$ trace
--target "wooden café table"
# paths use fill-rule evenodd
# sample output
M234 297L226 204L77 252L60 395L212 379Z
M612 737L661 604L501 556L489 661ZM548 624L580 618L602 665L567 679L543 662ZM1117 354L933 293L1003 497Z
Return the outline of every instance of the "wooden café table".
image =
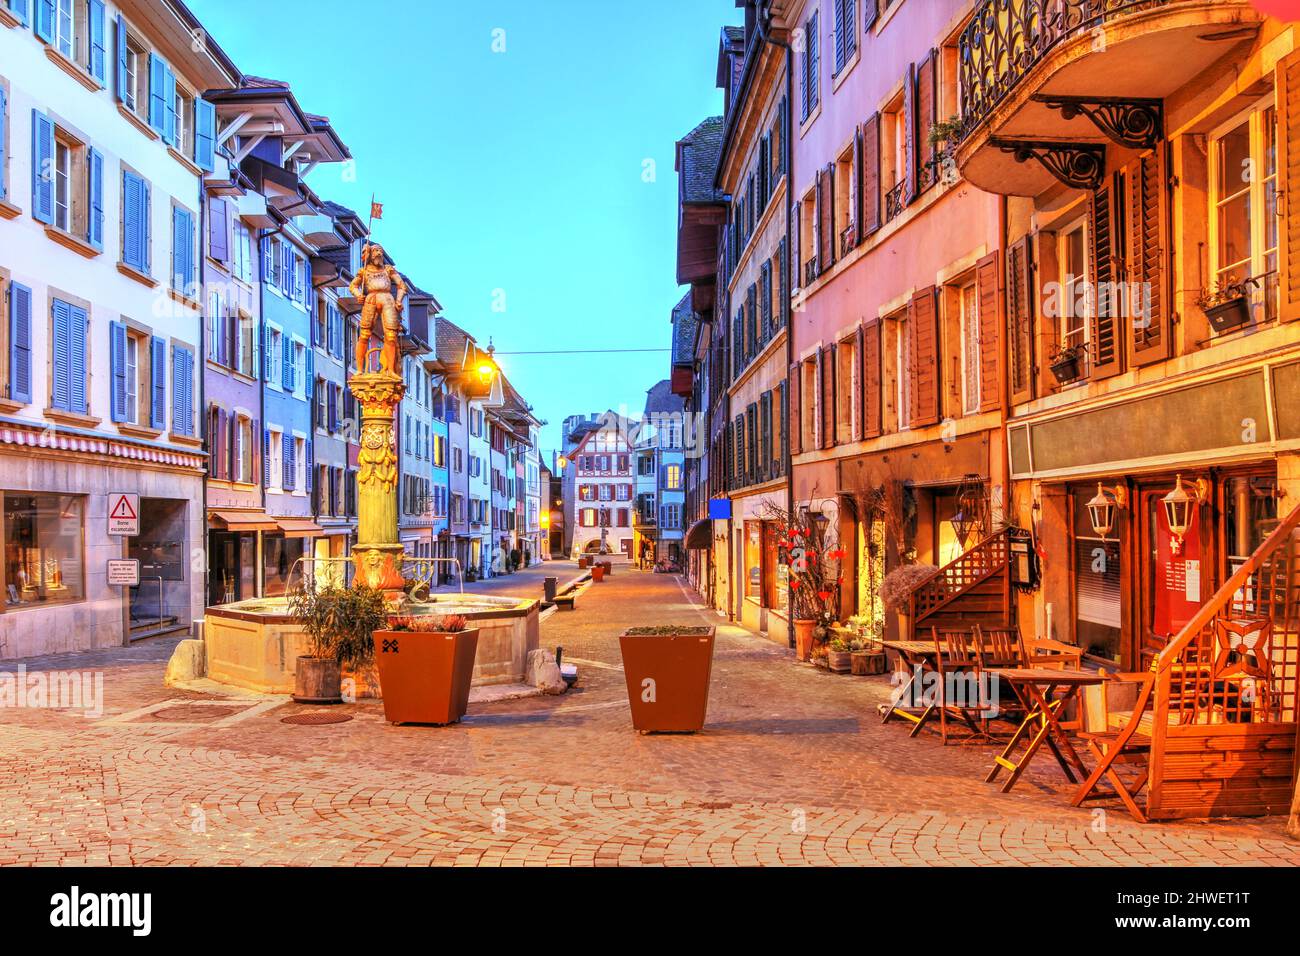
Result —
M894 650L907 663L910 674L908 682L894 695L890 704L883 709L882 723L886 723L896 716L915 724L910 736L916 736L935 710L930 707L917 707L907 702L911 700L913 685L926 673L937 670L935 662L940 653L939 648L934 640L897 640L882 642L883 646ZM922 710L919 714L911 712L910 708Z
M1078 770L1082 778L1089 774L1059 721L1059 715L1070 701L1076 699L1082 687L1102 684L1108 679L1104 673L1096 671L1035 667L1031 668L1000 668L988 672L1009 683L1025 708L1026 715L1002 753L997 758L985 782L993 782L1003 769L1011 772L1001 787L1002 792L1009 792L1044 743L1048 745L1070 783L1077 783L1073 770ZM1027 741L1025 749L1017 759L1012 756L1022 741Z

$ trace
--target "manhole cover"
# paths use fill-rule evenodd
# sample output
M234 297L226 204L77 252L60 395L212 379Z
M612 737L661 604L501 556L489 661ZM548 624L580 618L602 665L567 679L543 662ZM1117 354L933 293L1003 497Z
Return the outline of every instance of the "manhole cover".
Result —
M352 719L350 715L334 712L324 711L320 712L309 712L294 714L281 718L282 722L289 724L304 725L322 725L346 722Z
M163 708L145 716L149 719L168 722L189 722L217 720L232 716L241 712L245 708L219 706L200 704L184 704Z

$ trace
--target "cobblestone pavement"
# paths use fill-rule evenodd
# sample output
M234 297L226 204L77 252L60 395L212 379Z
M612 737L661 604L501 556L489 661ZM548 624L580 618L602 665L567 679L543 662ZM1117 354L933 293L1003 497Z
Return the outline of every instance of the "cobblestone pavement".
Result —
M461 725L448 728L393 727L373 701L333 709L353 719L324 727L284 724L281 717L309 710L284 699L232 700L164 688L161 678L171 642L143 643L127 649L23 662L31 674L83 668L103 673L106 703L101 716L26 707L0 711L0 864L379 864L402 865L733 864L1082 865L1297 864L1300 845L1284 837L1282 819L1140 826L1114 808L1101 817L1066 805L1066 784L1051 760L1040 760L1009 796L982 782L992 756L988 747L942 746L931 734L912 741L902 725L881 726L875 709L888 693L887 679L834 676L795 662L787 649L734 627L719 626L707 731L697 736L641 736L631 731L616 636L627 623L694 623L705 616L677 577L616 568L614 576L579 596L577 611L553 613L542 625L542 641L579 663L580 683L569 695L480 705Z

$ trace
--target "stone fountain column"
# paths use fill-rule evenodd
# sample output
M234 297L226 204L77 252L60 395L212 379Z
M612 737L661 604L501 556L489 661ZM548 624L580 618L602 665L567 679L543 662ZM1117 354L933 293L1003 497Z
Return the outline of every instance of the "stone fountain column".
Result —
M398 538L398 462L396 442L396 413L406 388L400 375L382 370L356 374L349 379L349 386L362 410L358 476L358 539L353 551L356 581L387 592L391 600L397 601L403 596L405 583L402 572L403 547Z

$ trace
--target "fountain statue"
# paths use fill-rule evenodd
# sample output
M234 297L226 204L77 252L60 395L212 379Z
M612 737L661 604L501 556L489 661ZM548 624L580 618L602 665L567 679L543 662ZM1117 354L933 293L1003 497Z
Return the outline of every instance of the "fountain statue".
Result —
M350 557L354 582L384 591L391 609L407 614L465 615L480 632L474 683L515 683L523 679L527 656L539 644L539 600L495 595L432 595L429 568L438 559L408 557L399 538L397 414L406 389L400 369L403 307L408 288L378 243L368 244L363 250L362 265L348 288L361 307L356 357L358 370L347 382L361 413L356 479L358 526ZM293 663L303 642L302 628L289 616L286 598L268 595L207 608L203 630L207 676L218 681L266 693L284 693L294 689ZM298 583L317 581L321 561L327 571L350 559L303 557L295 566L304 569ZM378 318L383 341L379 349L371 346Z

